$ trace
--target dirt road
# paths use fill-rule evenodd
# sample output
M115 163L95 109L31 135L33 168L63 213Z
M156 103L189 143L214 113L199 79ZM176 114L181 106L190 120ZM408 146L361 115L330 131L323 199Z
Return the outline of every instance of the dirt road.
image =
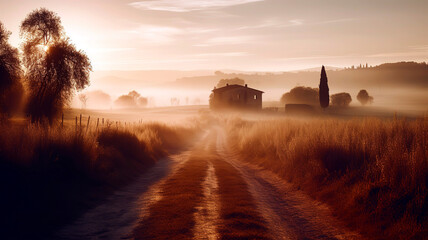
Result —
M57 235L59 239L363 239L358 235L346 230L341 223L334 218L326 206L311 199L301 192L292 189L290 185L269 172L247 164L228 147L224 133L221 128L214 128L189 151L160 161L156 166L132 185L114 195L102 205L90 211L75 223L62 229Z

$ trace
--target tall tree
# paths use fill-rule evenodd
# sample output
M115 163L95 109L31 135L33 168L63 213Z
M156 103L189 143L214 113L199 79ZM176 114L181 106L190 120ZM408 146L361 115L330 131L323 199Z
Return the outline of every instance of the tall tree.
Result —
M319 96L320 106L323 108L327 108L329 105L329 92L328 81L326 73L325 68L326 67L322 66L320 82L319 87Z
M46 9L43 8L32 11L21 24L21 35L24 39L23 50L23 62L26 69L25 78L28 83L29 91L29 99L27 110L32 122L39 122L46 118L52 123L54 118L59 115L64 105L67 104L76 90L81 90L89 84L89 73L92 69L89 59L85 53L76 49L64 32L59 16L55 13Z
M21 98L23 93L23 88L20 79L22 74L19 57L18 50L10 45L8 42L9 37L11 33L5 29L2 23L0 21L0 115L3 117L7 117L15 110L19 107Z

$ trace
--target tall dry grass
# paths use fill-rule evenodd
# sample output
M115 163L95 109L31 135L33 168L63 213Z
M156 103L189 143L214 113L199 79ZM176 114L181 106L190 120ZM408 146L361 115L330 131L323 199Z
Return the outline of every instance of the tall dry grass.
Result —
M173 126L157 123L137 124L129 125L111 125L107 124L103 127L90 126L87 130L67 123L64 127L54 126L55 127L27 124L10 123L0 124L0 187L3 197L0 198L0 209L3 214L0 218L1 236L14 239L45 239L46 235L63 224L76 218L85 210L95 205L115 189L128 183L151 166L160 158L169 152L184 147L191 142L198 131L197 123L189 126Z
M271 170L314 197L331 205L335 213L352 227L371 237L383 239L420 239L427 236L428 143L428 121L423 119L413 121L368 119L342 120L325 119L309 120L285 120L250 122L230 118L227 123L230 142L240 151L245 160L262 166Z

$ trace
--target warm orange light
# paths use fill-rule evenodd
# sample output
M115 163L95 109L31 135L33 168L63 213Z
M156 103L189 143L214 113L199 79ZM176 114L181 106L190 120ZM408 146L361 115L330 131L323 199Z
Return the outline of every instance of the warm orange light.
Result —
M43 49L46 53L47 52L49 48L49 46L45 45L44 44Z

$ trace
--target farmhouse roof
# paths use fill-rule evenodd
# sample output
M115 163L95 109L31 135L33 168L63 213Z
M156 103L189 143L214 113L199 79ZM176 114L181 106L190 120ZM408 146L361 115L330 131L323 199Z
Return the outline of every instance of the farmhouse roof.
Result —
M243 88L258 92L263 93L265 92L259 90L247 87L247 85L244 86L236 84L230 84L232 85L227 85L223 87L219 88L215 88L211 91L216 92L222 92L233 89L239 88Z

